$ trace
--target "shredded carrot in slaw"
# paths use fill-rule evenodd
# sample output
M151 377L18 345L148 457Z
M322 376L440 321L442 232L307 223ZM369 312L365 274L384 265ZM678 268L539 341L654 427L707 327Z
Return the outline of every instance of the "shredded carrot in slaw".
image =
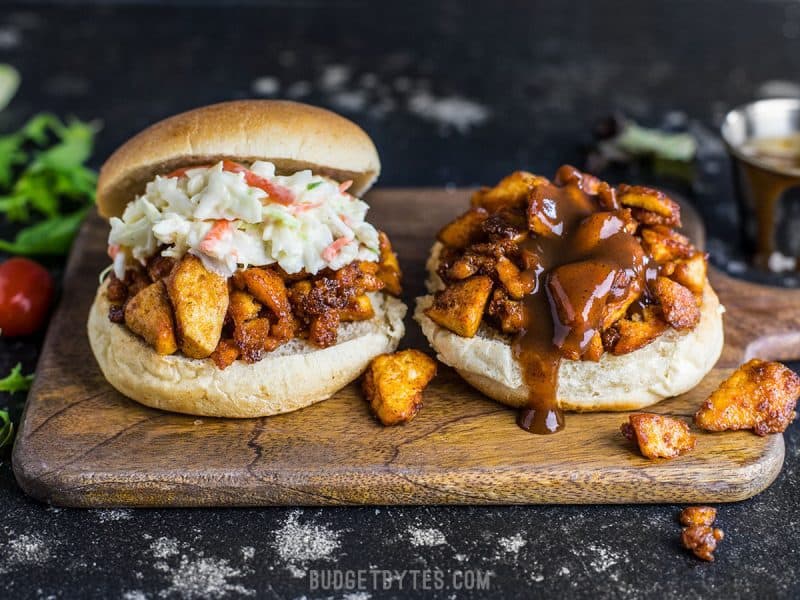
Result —
M330 262L337 256L346 245L352 241L352 238L342 237L336 240L323 250L322 257L325 261Z

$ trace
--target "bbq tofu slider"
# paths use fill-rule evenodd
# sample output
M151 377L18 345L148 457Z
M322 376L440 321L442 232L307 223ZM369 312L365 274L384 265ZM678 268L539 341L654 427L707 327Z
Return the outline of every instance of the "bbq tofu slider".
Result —
M440 230L428 263L430 295L420 298L415 316L441 361L455 368L469 383L488 396L520 410L519 423L524 429L547 434L564 427L562 411L636 410L692 389L716 363L723 346L722 308L707 278L707 256L680 232L680 206L661 191L639 186L611 185L569 166L560 167L553 181L527 172L515 172L491 188L483 188L473 195L470 209Z
M274 101L240 101L214 105L184 113L151 126L118 149L102 167L96 197L100 214L110 220L108 251L112 264L103 275L87 324L92 350L107 380L123 394L145 405L190 414L227 417L266 416L295 410L324 399L358 377L374 357L394 350L403 334L404 305L400 300L400 269L387 236L366 220L368 206L359 199L380 173L380 161L371 139L355 124L331 112L298 103Z

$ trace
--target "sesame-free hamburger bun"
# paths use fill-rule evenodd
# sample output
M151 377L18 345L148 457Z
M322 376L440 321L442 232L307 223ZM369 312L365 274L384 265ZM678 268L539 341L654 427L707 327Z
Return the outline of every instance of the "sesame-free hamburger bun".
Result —
M560 409L574 411L612 411L637 410L654 404L666 398L684 393L695 387L717 362L723 347L722 315L724 310L711 286L707 282L703 294L699 324L689 331L683 332L670 328L652 342L630 353L619 355L606 353L597 361L561 359L558 375L557 400ZM452 367L471 385L487 396L514 408L524 408L529 401L528 389L519 364L513 355L511 339L484 323L473 338L465 338L433 322L423 311L433 303L433 295L418 297L415 317L440 361ZM436 272L442 245L435 242L428 263L428 287L431 294L444 287Z
M362 374L373 357L394 350L404 333L403 319L407 307L398 299L383 292L369 292L374 316L368 319L340 323L335 344L325 347L318 346L299 336L264 354L258 362L234 361L225 368L218 368L210 358L191 358L180 351L159 355L151 344L123 324L109 320L112 303L107 296L108 279L99 288L88 318L88 334L91 347L105 377L119 392L147 406L189 414L222 417L262 417L296 410L327 398ZM267 162L275 165L275 175L290 175L306 169L328 181L353 183L347 191L355 197L365 193L380 173L380 160L370 136L351 121L324 109L287 101L254 100L222 103L186 112L152 125L119 148L102 167L97 188L98 213L107 218L118 217L157 175L164 176L174 170L228 161L239 163ZM181 328L176 324L176 336L180 347Z

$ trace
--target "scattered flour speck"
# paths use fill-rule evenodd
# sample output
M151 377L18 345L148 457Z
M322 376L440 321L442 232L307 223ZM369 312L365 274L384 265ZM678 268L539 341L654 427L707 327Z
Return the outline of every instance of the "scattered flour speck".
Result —
M19 30L13 27L2 27L0 30L0 49L11 49L20 45L21 37Z
M365 92L361 90L354 90L350 91L340 91L332 95L330 99L334 107L342 111L357 112L363 109L367 103L367 97Z
M272 96L277 94L280 88L280 81L274 77L265 76L255 79L252 83L252 89L255 94L263 96Z
M369 592L363 591L356 591L358 592L345 593L342 597L343 600L370 600L372 596Z
M255 590L247 588L239 584L230 583L229 579L243 576L243 572L239 569L232 567L227 559L217 559L205 557L201 557L191 560L184 554L180 563L171 573L171 583L170 587L158 593L162 598L178 597L184 600L203 599L214 599L223 598L235 593L240 595L249 596L255 595Z
M498 542L502 550L507 553L517 555L520 551L527 543L521 534L518 533L512 536L500 538Z
M240 551L242 555L245 560L249 560L253 558L255 554L255 547L245 546L240 549Z
M165 559L179 554L179 541L173 538L161 537L150 544L150 549L154 557L158 559Z
M132 510L123 509L103 509L94 511L100 523L112 522L132 519Z
M320 80L320 85L323 90L328 91L341 90L350 78L351 72L350 68L346 65L332 64L324 67Z
M409 97L408 104L409 111L424 119L434 122L445 128L454 128L462 134L468 132L471 128L482 124L488 120L490 113L488 108L471 100L458 96L437 97L427 91L422 90L414 93Z
M600 573L606 571L615 565L620 561L620 555L606 547L594 544L590 544L586 548L593 554L590 560L590 564L594 571Z
M4 564L13 565L40 565L46 562L50 557L50 551L45 541L39 536L35 534L21 534L15 538L11 539L6 543ZM4 569L0 566L0 572Z
M413 527L408 530L410 544L414 546L421 547L433 547L446 544L447 542L445 536L440 530L433 528L417 528Z
M293 99L300 98L308 95L312 92L312 87L310 81L301 80L291 83L286 90L286 96Z
M122 596L122 600L147 600L147 595L142 591L136 590L125 592Z
M298 578L304 577L308 563L319 560L332 560L334 552L340 547L339 533L325 526L311 522L299 523L300 511L293 511L287 518L283 526L275 532L274 547L281 559L285 562L285 566L292 576Z

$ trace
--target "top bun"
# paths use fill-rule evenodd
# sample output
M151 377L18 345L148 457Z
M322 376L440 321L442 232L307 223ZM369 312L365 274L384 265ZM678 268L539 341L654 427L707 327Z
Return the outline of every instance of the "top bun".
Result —
M180 167L212 163L222 159L246 162L261 160L274 163L279 174L288 174L304 169L339 180L353 180L352 193L361 196L372 184L380 173L380 163L377 151L370 137L355 123L328 110L296 102L271 100L244 100L220 103L185 112L156 123L135 136L114 152L101 169L97 189L98 212L104 217L120 216L128 203L144 190L146 184L158 174L164 174Z

